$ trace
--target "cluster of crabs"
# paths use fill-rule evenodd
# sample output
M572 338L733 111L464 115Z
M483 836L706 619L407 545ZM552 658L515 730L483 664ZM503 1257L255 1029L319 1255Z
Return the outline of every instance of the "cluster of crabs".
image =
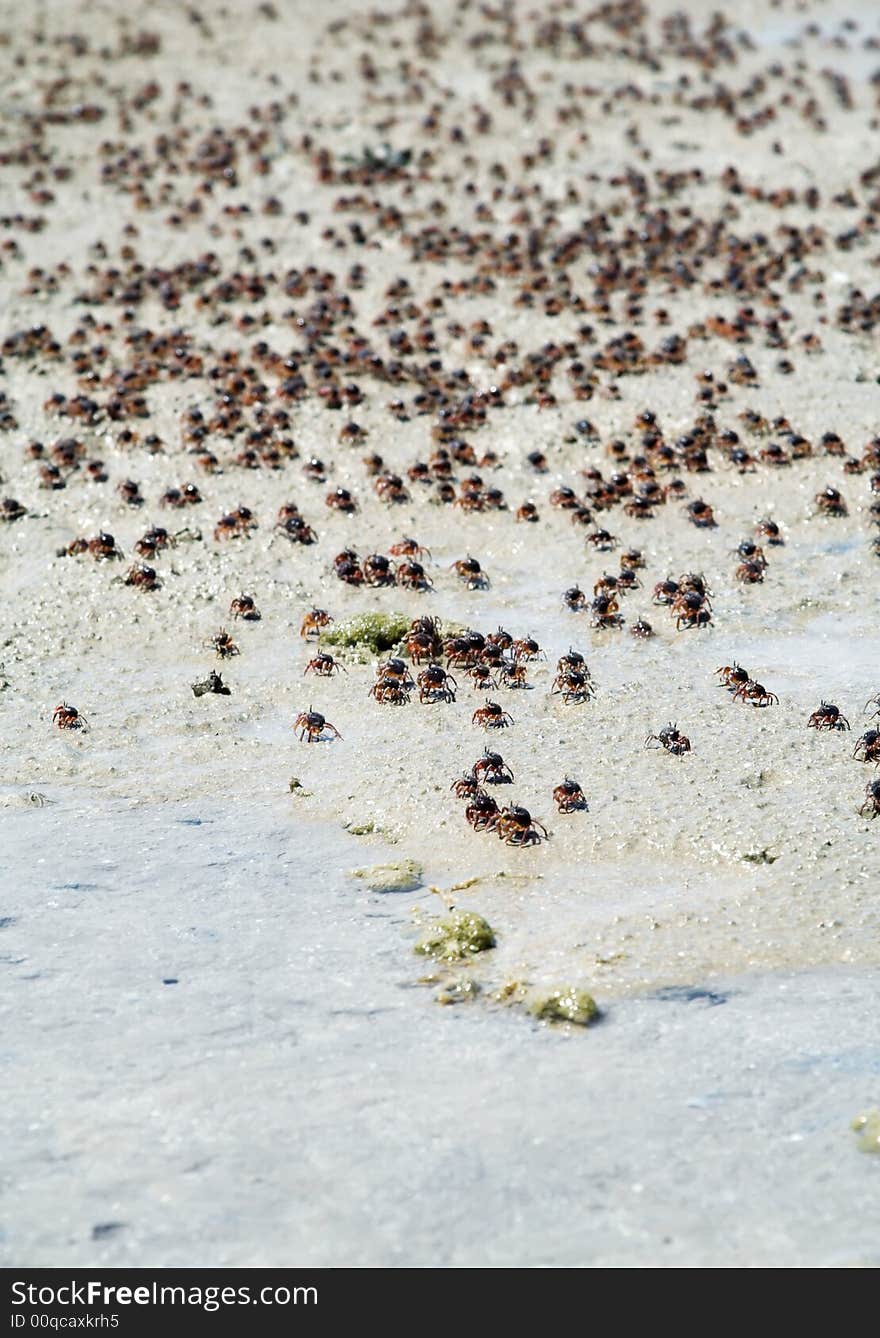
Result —
M398 654L379 661L369 695L379 704L406 705L416 693L421 704L454 703L459 686L451 668L470 679L476 690L528 687L526 664L547 657L534 637L515 638L502 627L487 635L470 629L444 635L439 619L423 616L413 619L402 643L416 672ZM547 830L521 806L500 807L484 786L513 782L513 774L498 752L488 751L451 786L457 796L468 800L465 817L475 831L494 831L509 845L525 846L547 839ZM677 580L661 582L654 590L655 602L668 604L677 620L710 613L709 592L703 577L690 572ZM589 701L597 688L583 654L571 648L558 659L550 691L567 703ZM714 671L733 699L761 708L779 704L779 699L735 660ZM343 739L339 729L311 707L297 715L293 725L301 740L312 744L328 738ZM692 750L690 739L673 722L645 738L645 747L658 747L679 758ZM852 727L837 705L823 700L808 718L807 727L822 731L847 731ZM507 729L514 719L498 702L488 699L472 713L471 723L487 730ZM567 777L552 792L559 811L567 814L588 807L580 784ZM308 660L302 673L328 679L348 669L329 652L320 650ZM880 729L871 726L857 742L852 755L856 760L880 767ZM88 730L88 720L76 707L62 701L53 711L53 723L62 730ZM299 632L304 639L314 639L335 621L327 611L314 607L304 614ZM261 615L253 595L243 593L231 600L229 614L235 620L260 621ZM241 650L226 628L203 642L223 661L239 654ZM102 534L78 551L89 551L101 560L121 556L111 535ZM880 814L880 779L868 782L859 815L874 817ZM230 689L215 670L206 679L191 686L196 697L208 693L229 695ZM880 718L879 692L867 701L864 710Z
M655 585L652 598L655 604L668 607L677 630L684 628L704 628L712 626L711 592L703 574L690 572L682 574L677 580L668 579Z
M494 832L505 844L523 847L549 839L549 834L544 824L532 817L528 809L518 804L500 805L485 786L511 784L515 781L513 772L500 753L485 748L482 756L449 787L457 798L466 800L465 819L475 832ZM587 809L587 802L580 783L568 777L553 789L553 798L560 813L568 814Z
M470 630L444 637L437 619L425 616L413 619L403 644L418 672L414 676L405 660L396 655L379 662L369 695L380 704L407 705L415 692L422 704L455 702L459 684L450 672L453 667L471 679L476 688L526 686L525 662L547 657L533 637L516 639L503 629L487 635ZM546 830L520 806L501 808L484 786L513 782L513 773L498 753L486 750L483 757L451 785L457 797L468 799L465 817L475 831L494 831L510 845L528 845L547 838ZM668 603L677 619L710 614L709 591L703 577L689 572L676 581L661 582L655 589L655 602ZM586 701L595 695L596 685L582 654L572 648L558 660L550 692L568 702ZM734 699L761 708L779 704L779 699L735 660L715 671L722 685ZM679 758L693 750L690 739L672 722L645 738L645 747L659 748ZM341 737L335 727L311 709L297 716L295 727L309 743L328 736ZM497 702L489 700L473 712L472 723L490 731L512 726L514 718ZM808 727L820 730L849 730L850 724L837 706L823 700L807 721ZM566 778L552 793L561 813L587 807L579 783ZM853 754L856 759L880 766L880 730L871 727L857 743ZM304 672L327 678L346 668L323 650L308 661ZM325 610L311 609L303 618L301 633L304 637L316 636L334 620ZM868 783L860 814L874 817L880 812L880 780ZM866 704L880 717L880 692Z
M418 673L414 679L404 661L395 655L377 665L376 680L368 692L378 703L405 705L416 690L422 703L455 702L459 684L450 671L457 668L479 690L527 688L527 663L546 656L532 636L517 639L502 628L487 635L471 630L444 636L438 619L425 615L412 620L403 645ZM593 693L584 661L579 652L571 651L560 662L552 690L562 692L566 700L584 699ZM325 610L314 608L305 614L300 629L303 638L315 637L334 620ZM327 652L320 652L309 661L304 672L328 678L344 667ZM495 702L475 712L475 722L491 727L512 723L509 715Z
M433 588L433 582L419 559L431 554L414 539L404 538L390 546L388 556L374 552L361 559L353 548L345 548L333 559L333 570L338 579L352 586L396 586L417 591L425 591ZM394 564L392 557L401 559Z
M564 606L571 612L578 613L589 611L591 627L598 630L623 628L625 621L620 611L620 599L628 593L640 588L641 584L635 572L646 566L642 551L631 547L620 555L620 569L617 574L605 572L594 584L592 601L578 585L567 588L562 597ZM634 637L645 639L653 635L653 630L648 622L640 618L630 626L630 632Z
M344 548L333 560L333 571L338 579L349 585L374 587L395 586L418 592L425 592L434 589L433 578L429 575L420 559L430 555L429 551L412 538L405 537L390 546L388 554L372 553L361 559L353 548ZM490 581L479 560L469 555L453 562L450 567L469 590L484 590L489 588ZM395 563L392 558L402 559Z
M822 701L819 708L809 717L808 726L818 729L849 731L851 727L836 705ZM855 760L880 767L880 730L871 726L856 742L852 755ZM873 818L880 814L880 778L867 782L865 789L865 798L859 810L860 815ZM880 717L880 693L876 693L868 699L863 708L864 713L875 719Z

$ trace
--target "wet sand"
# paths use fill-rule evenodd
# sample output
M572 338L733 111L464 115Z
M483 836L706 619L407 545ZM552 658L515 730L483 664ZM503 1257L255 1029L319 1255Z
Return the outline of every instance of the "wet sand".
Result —
M373 895L339 873L349 839L306 823L296 829L303 849L292 849L288 814L276 803L255 808L210 800L157 806L73 800L59 791L53 805L26 814L7 849L24 874L5 907L17 920L2 931L13 1013L5 1019L7 1189L2 1254L7 1263L52 1266L356 1265L361 1266L877 1266L876 1159L859 1153L848 1123L877 1083L876 974L848 968L718 979L689 990L657 989L613 1005L589 1032L541 1027L515 1011L474 1003L440 1009L401 956L421 894ZM34 859L35 830L42 831L46 853Z

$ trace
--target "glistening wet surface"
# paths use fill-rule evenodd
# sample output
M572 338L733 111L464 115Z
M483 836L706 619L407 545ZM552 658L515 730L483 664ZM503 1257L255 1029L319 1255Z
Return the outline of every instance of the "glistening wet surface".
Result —
M835 1266L880 1264L880 1160L860 1154L848 1122L878 1095L877 970L869 968L752 974L656 988L606 1005L604 1020L588 1030L547 1029L521 1013L481 1003L441 1008L419 979L425 964L405 952L412 910L432 895L371 893L345 872L364 858L357 841L297 819L285 805L121 803L58 788L41 808L7 806L0 812L5 858L22 873L3 900L5 1147L10 1168L1 1255L7 1264L102 1265L453 1264ZM392 858L396 852L376 845L371 858Z

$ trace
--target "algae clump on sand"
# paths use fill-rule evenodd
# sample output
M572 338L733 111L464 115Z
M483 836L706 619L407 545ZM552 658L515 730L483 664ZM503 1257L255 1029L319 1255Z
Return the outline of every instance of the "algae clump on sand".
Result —
M436 920L431 923L425 936L415 946L415 952L443 961L461 961L494 947L495 943L494 932L486 919L475 912L463 910L454 910L447 916Z
M534 997L529 1006L529 1011L539 1020L545 1022L567 1022L583 1026L587 1026L599 1017L599 1009L593 997L585 990L570 986L566 986Z
M402 614L388 614L377 612L367 612L345 619L321 634L320 643L355 650L365 650L377 655L391 650L403 640L409 631L411 620Z
M363 868L351 870L351 875L364 880L370 890L378 892L403 892L412 891L421 886L422 881L423 867L417 860L407 859L399 862L379 864Z

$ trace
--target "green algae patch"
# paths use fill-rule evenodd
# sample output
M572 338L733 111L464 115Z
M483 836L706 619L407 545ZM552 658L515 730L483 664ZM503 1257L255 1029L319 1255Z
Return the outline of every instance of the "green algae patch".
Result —
M859 1150L866 1153L880 1153L880 1109L874 1109L859 1115L852 1123L851 1128L859 1136L857 1145Z
M432 921L425 936L415 945L415 952L425 956L429 956L441 961L462 961L494 947L496 942L493 930L486 919L475 912L463 910L454 910L448 916Z
M351 870L351 876L364 880L370 890L378 892L405 892L415 890L422 885L423 866L417 861L408 859L397 862L380 864L364 868Z
M375 655L386 653L396 647L407 636L412 620L401 614L388 614L376 612L370 612L353 616L334 625L320 634L320 644L358 651L367 651Z
M529 1010L539 1021L551 1023L566 1022L581 1026L587 1026L598 1019L600 1015L598 1006L592 996L585 990L567 986L534 997L529 1005Z

